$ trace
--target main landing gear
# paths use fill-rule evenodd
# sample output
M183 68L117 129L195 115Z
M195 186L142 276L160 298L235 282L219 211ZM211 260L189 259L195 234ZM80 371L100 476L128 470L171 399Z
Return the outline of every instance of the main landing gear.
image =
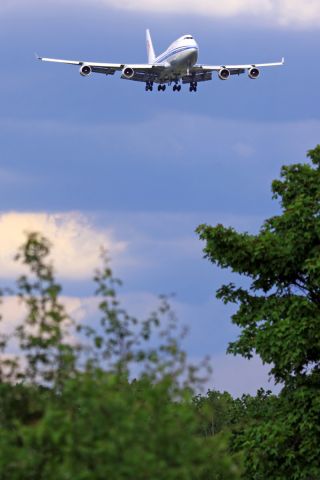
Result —
M197 92L197 86L198 86L197 82L191 82L190 85L189 91L192 92ZM153 82L149 81L147 82L146 83L145 90L148 91L153 91ZM175 83L173 86L173 91L176 92L180 92L182 88L181 84ZM158 87L158 91L165 91L167 87L166 86L165 84L159 84Z

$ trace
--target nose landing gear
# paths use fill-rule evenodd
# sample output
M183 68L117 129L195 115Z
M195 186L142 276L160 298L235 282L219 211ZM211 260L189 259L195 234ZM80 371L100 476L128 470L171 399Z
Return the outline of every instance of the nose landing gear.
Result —
M189 91L192 92L197 92L197 82L191 82L190 85Z

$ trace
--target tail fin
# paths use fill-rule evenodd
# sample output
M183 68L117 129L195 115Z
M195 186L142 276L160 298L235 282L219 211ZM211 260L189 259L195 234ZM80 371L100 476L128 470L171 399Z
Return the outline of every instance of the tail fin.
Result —
M146 44L147 48L148 62L149 64L153 64L155 61L156 57L152 41L149 29L146 32Z

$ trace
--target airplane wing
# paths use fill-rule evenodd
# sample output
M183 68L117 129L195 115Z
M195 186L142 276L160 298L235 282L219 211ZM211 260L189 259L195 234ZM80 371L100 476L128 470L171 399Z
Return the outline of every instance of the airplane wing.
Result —
M281 62L269 63L253 64L231 65L218 65L214 66L202 65L197 65L191 70L205 71L210 72L215 71L219 71L223 68L226 68L231 71L246 70L247 70L254 67L258 68L263 67L269 67L280 66L284 65L284 57Z
M188 76L184 77L183 82L185 83L189 83L189 80L194 82L194 76L198 77L197 81L204 81L212 79L212 72L219 72L224 69L227 69L230 73L230 75L239 75L244 73L254 68L275 67L284 65L284 57L281 62L267 63L253 64L231 65L217 65L213 66L207 65L195 65L190 71Z
M130 64L100 63L88 61L58 59L41 57L37 56L37 59L46 62L50 62L80 66L80 75L87 76L93 73L99 73L107 75L113 75L118 71L122 72L121 78L134 81L147 82L159 81L161 74L166 67L164 64ZM248 71L250 78L256 78L259 76L259 67L269 67L280 66L284 64L284 58L281 62L257 64L235 65L217 65L213 66L207 65L196 65L189 70L188 74L182 77L182 83L202 82L212 80L212 76L213 72L217 72L220 78L225 80L231 75L239 75ZM258 70L254 75L253 69ZM228 76L222 76L223 72Z
M124 72L124 69L128 69L128 75L123 74L122 78L130 80L145 81L151 80L159 74L163 70L164 66L159 65L141 64L126 64L104 63L100 63L88 61L58 59L41 57L37 55L37 59L44 62L49 62L73 65L80 66L80 72L84 77L92 73L99 73L107 75L113 75L117 71Z

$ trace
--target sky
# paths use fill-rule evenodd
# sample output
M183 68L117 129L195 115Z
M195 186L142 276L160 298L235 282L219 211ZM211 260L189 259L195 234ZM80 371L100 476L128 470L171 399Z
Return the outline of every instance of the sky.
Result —
M29 0L4 0L0 4L1 101L0 124L0 281L2 285L10 284L20 271L12 258L26 231L40 231L54 241L53 256L59 278L63 282L66 301L72 314L80 319L92 307L94 288L90 279L97 264L100 246L104 244L110 253L115 274L124 281L122 297L126 306L139 316L153 308L159 294L175 293L173 305L180 319L191 330L185 346L192 360L208 354L212 357L213 375L209 386L240 395L245 392L253 393L261 386L272 388L267 369L256 357L251 362L225 355L227 345L239 335L230 318L234 309L215 300L215 290L222 284L236 279L228 272L217 269L203 258L202 245L194 231L198 225L224 223L242 231L257 232L264 219L280 211L279 206L271 197L271 181L278 177L282 165L305 160L306 152L320 142L319 83L320 2L311 0L227 0L223 2L208 0L134 0L118 2L114 0ZM156 53L161 53L173 40L186 33L193 33L200 46L199 62L209 64L256 63L286 60L285 68L265 69L257 82L244 75L222 83L218 78L200 85L196 96L184 88L179 94L172 91L145 93L144 85L98 74L82 79L76 67L39 63L33 53L61 58L123 63L146 63L145 28L151 28ZM21 315L15 300L6 298L4 308L11 327Z

